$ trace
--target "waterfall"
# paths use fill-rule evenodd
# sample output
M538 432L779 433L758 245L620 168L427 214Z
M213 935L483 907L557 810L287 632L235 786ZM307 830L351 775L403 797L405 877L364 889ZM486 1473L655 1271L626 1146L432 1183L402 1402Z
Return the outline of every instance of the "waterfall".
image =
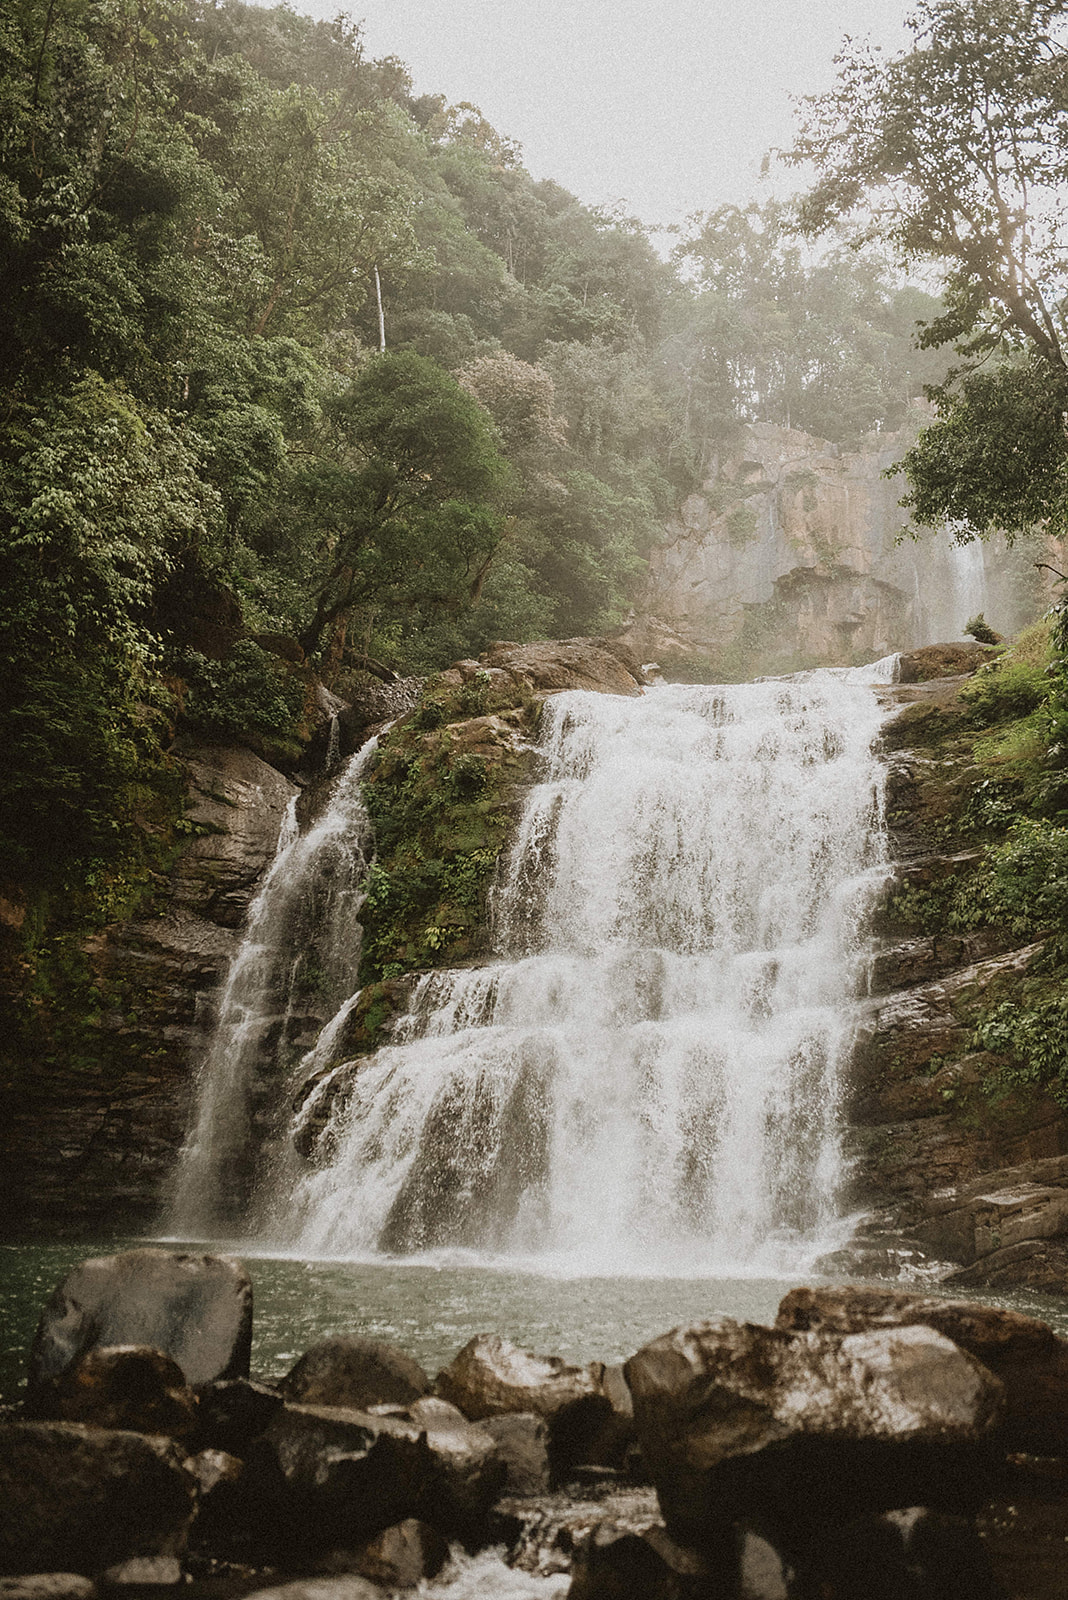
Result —
M581 1263L594 1270L800 1271L834 1242L841 1182L840 1078L849 1053L866 962L865 920L886 871L880 768L871 750L882 714L876 694L854 674L819 672L731 687L660 686L634 700L571 690L549 699L542 716L543 779L529 793L513 850L502 866L493 901L496 959L481 967L424 975L387 1046L320 1077L298 1119L326 1118L321 1160L276 1202L275 1241L310 1254L414 1253L456 1248Z
M296 802L291 802L272 866L250 908L247 925L224 982L216 1023L198 1077L197 1108L193 1128L178 1161L169 1226L178 1235L198 1237L246 1212L252 1186L253 1122L271 1120L269 1102L278 1102L292 1062L302 1054L299 1041L318 1030L353 987L360 949L359 907L362 903L369 829L361 795L361 779L378 743L372 738L342 769L316 822L304 833L297 831Z

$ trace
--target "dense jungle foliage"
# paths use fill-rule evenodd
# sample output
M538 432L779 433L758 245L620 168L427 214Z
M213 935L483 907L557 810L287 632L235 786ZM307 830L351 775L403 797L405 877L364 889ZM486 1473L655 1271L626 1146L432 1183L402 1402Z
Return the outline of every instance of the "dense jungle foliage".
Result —
M517 149L473 108L415 94L401 62L367 60L356 26L218 0L13 0L0 17L0 477L0 667L5 678L0 848L11 876L74 893L125 854L150 858L175 804L164 753L178 724L223 737L241 731L281 758L299 747L315 679L344 687L365 668L417 672L478 651L489 639L594 633L620 624L639 593L649 551L717 448L747 419L785 421L843 441L899 422L933 368L913 346L914 322L935 304L887 276L874 257L842 251L807 265L774 204L700 217L668 263L633 219L593 210L524 170Z

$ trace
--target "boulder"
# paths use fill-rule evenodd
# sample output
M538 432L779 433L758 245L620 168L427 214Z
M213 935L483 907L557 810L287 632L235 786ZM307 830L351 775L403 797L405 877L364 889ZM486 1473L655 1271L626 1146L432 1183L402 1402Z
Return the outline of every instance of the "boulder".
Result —
M829 1597L862 1597L866 1600L993 1600L1004 1600L1004 1591L996 1581L971 1519L943 1515L918 1506L860 1518L833 1529L821 1529L805 1565L806 1592Z
M148 1248L84 1261L61 1282L46 1305L31 1348L29 1367L30 1390L63 1372L89 1350L97 1346L136 1345L153 1347L176 1361L189 1385L248 1375L252 1325L252 1285L241 1263L229 1258Z
M639 659L623 641L601 637L536 642L522 645L510 642L494 642L479 658L480 667L506 672L514 682L538 693L550 693L571 689L582 689L631 696L639 695L645 679Z
M548 1447L548 1427L544 1419L533 1414L516 1412L485 1419L480 1425L494 1441L498 1455L504 1461L506 1472L503 1493L519 1497L529 1497L547 1494L551 1486Z
M587 1367L570 1366L558 1357L535 1355L492 1333L474 1337L436 1378L435 1390L474 1420L515 1412L532 1412L548 1421L548 1455L553 1482L563 1481L576 1466L596 1458L598 1440L603 1441L615 1418L615 1408L603 1389L604 1367L597 1362Z
M187 1439L196 1431L198 1416L196 1397L186 1384L180 1366L160 1351L146 1346L98 1346L90 1350L54 1377L42 1380L31 1390L26 1403L26 1415L35 1419L75 1422L111 1429L122 1429Z
M413 1589L426 1578L434 1578L448 1559L449 1545L437 1529L415 1518L408 1518L374 1536L355 1551L335 1552L323 1564L324 1570L336 1569L356 1573L385 1588Z
M1006 1449L1037 1454L1068 1454L1068 1341L1058 1338L1046 1323L1009 1309L910 1294L888 1288L843 1286L816 1288L801 1287L791 1291L780 1304L776 1326L793 1331L815 1331L838 1337L871 1329L922 1325L931 1327L980 1360L1005 1386L1005 1405L999 1434Z
M548 1419L574 1401L600 1395L603 1369L598 1363L587 1367L570 1366L558 1357L536 1355L495 1334L481 1334L472 1339L436 1378L435 1392L459 1408L472 1421L513 1412L530 1412Z
M573 1566L573 1578L567 1600L644 1600L712 1600L713 1595L727 1592L725 1583L715 1583L708 1562L696 1551L677 1544L659 1523L638 1533L603 1522L582 1541L576 1551Z
M108 1569L101 1577L106 1588L129 1586L149 1586L153 1588L178 1584L183 1581L182 1564L176 1556L143 1556L131 1558Z
M409 1355L388 1344L353 1338L333 1338L317 1345L307 1352L278 1384L279 1392L287 1399L301 1404L363 1409L378 1405L407 1405L430 1392L430 1378Z
M198 1386L196 1392L198 1403L198 1429L196 1443L199 1449L214 1449L240 1456L244 1455L253 1441L261 1436L284 1404L283 1396L273 1388L245 1379L221 1380Z
M433 1479L434 1463L423 1429L402 1418L352 1410L285 1404L250 1451L241 1487L245 1509L244 1522L259 1559L310 1559L340 1548L352 1548L384 1529L420 1512Z
M917 1326L885 1328L838 1338L762 1327L722 1318L671 1332L647 1344L623 1368L634 1400L636 1431L670 1533L686 1544L719 1542L735 1519L748 1514L788 1525L817 1518L837 1521L918 1501L946 1511L972 1510L982 1500L990 1458L989 1440L1004 1404L1002 1384L984 1366L933 1329Z
M423 1430L432 1459L431 1479L422 1504L422 1515L451 1537L459 1537L472 1546L482 1542L487 1516L503 1489L508 1470L493 1437L484 1427L468 1421L458 1409L440 1398L424 1397L409 1407L404 1414L418 1428Z
M0 1572L13 1573L69 1571L92 1574L136 1556L173 1555L183 1550L195 1507L195 1483L176 1444L163 1438L69 1423L27 1422L0 1426Z
M78 1574L56 1572L52 1573L25 1574L13 1577L0 1577L0 1600L95 1600L98 1592L95 1584L88 1578Z
M244 1600L383 1600L382 1590L370 1581L354 1574L341 1576L308 1578L253 1592L246 1596Z

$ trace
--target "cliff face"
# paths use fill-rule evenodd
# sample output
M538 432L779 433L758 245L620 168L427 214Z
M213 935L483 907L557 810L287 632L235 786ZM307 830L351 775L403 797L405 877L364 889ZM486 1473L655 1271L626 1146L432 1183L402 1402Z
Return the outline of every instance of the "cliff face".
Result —
M649 619L638 647L660 656L702 654L735 675L865 659L941 639L960 637L969 618L981 610L1002 633L1014 631L1036 613L1035 578L1028 559L996 545L955 547L944 537L897 543L907 519L898 505L904 483L882 476L909 443L905 435L874 437L862 451L845 451L802 432L753 423L732 452L716 460L701 490L686 500L662 547L655 551L643 611Z
M996 1007L1022 1008L1063 985L1063 965L1052 939L1039 931L1016 932L1008 919L959 916L959 907L980 903L986 852L1000 842L997 830L969 831L966 813L982 779L974 760L975 731L958 696L967 679L958 675L892 691L901 708L887 726L888 806L896 869L880 918L865 1020L858 1040L847 1110L853 1170L852 1204L868 1213L858 1232L858 1250L837 1265L879 1273L932 1263L950 1264L949 1282L990 1287L1021 1285L1063 1292L1068 1281L1068 1113L1008 1051L983 1048L977 1036Z
M109 927L76 946L68 945L39 1002L38 1049L10 1063L0 1093L0 1216L10 1232L39 1227L70 1229L105 1224L146 1227L158 1218L161 1197L189 1123L193 1067L201 1055L214 1017L214 1002L251 898L275 851L285 810L298 789L279 772L246 749L207 745L184 751L190 793L184 822L193 837L155 897L153 914Z

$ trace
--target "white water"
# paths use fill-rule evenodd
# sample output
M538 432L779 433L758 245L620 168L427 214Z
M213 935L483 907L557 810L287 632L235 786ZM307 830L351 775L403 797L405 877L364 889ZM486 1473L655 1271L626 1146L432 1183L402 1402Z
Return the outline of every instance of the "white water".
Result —
M485 967L423 977L390 1046L325 1078L300 1111L307 1120L330 1092L329 1164L311 1170L276 1202L275 1237L308 1256L464 1250L584 1264L596 1271L798 1272L838 1240L840 1076L850 1048L866 956L864 919L885 873L880 770L870 750L882 715L875 693L850 675L821 672L723 689L663 686L633 700L576 691L554 696L543 712L544 781L532 791L494 900L498 959Z
M234 1206L227 1198L232 1170L248 1156L256 1075L267 1065L284 1084L287 1076L286 1050L310 1006L329 1017L351 989L359 959L361 931L357 915L362 904L369 830L359 785L378 743L373 739L347 762L319 819L304 835L297 830L295 802L291 802L272 865L250 909L248 926L229 969L207 1055L199 1071L196 1119L178 1164L169 1225L177 1235L193 1237L209 1234Z

